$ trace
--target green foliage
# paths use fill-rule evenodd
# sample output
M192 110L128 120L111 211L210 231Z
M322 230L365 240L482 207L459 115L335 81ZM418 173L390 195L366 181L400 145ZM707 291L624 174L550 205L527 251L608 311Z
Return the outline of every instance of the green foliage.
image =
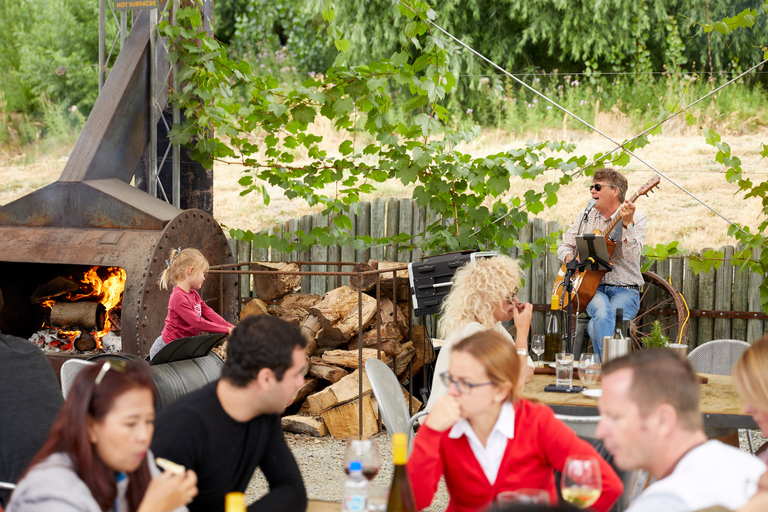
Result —
M647 348L663 348L668 347L670 342L667 336L663 333L661 325L659 321L654 321L651 331L647 337L643 338L643 342Z

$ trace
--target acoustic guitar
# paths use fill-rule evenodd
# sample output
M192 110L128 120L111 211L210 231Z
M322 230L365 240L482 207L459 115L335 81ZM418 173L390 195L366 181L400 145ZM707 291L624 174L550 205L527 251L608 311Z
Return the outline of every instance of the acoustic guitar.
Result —
M572 278L573 290L570 299L575 301L575 305L578 313L584 312L587 306L592 299L604 275L607 270L583 270ZM562 310L568 305L569 297L563 297L563 282L567 271L566 265L562 265L555 279L552 293L553 297L557 296L557 303L562 305ZM594 230L594 235L606 236L606 242L609 258L616 245L616 240L611 239L610 234L621 219L621 214L617 211L612 220L604 230ZM631 197L630 202L634 203L638 197L646 195L659 185L661 179L657 175L647 182Z

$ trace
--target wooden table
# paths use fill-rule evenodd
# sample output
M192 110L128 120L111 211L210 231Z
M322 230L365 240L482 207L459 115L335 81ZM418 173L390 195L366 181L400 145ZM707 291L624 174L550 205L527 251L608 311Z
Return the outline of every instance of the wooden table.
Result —
M725 427L754 429L758 428L751 416L744 413L744 401L738 394L733 386L732 377L716 375L702 374L708 378L708 384L701 384L701 397L700 406L706 427ZM545 392L544 388L550 384L555 384L555 375L538 374L533 377L532 381L526 384L523 397L548 405L558 414L579 415L598 415L597 406L597 400L586 396L581 393L561 393ZM575 375L573 381L574 385L581 385L580 381ZM598 389L601 385L601 381L589 387Z
M341 512L342 508L341 503L337 502L327 502L323 501L309 500L306 512Z

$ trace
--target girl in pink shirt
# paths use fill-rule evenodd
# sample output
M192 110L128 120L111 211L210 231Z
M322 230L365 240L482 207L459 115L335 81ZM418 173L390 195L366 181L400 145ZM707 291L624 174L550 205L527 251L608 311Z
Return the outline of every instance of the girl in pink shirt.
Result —
M168 312L162 334L156 340L150 350L150 359L154 358L157 353L167 344L177 339L199 335L201 331L213 333L226 333L231 334L234 326L225 320L208 306L201 298L198 291L202 286L210 264L199 250L192 248L187 248L183 250L177 249L172 250L168 266L160 275L159 284L162 289L167 289L169 284L174 285L168 304Z

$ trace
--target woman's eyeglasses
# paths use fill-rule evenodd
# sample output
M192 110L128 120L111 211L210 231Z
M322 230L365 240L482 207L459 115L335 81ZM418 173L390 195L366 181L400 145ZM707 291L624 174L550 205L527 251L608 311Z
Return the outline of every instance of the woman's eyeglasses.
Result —
M123 360L114 359L110 359L103 364L100 370L95 379L94 383L94 387L99 386L102 381L107 373L111 369L117 371L121 373L125 373L127 366L127 362Z
M440 376L441 381L446 387L450 387L451 384L455 385L460 394L470 394L473 388L483 386L495 384L493 382L475 383L470 383L465 381L461 379L455 379L447 372L443 372Z
M599 192L600 192L603 187L615 188L619 188L618 187L596 183L590 186L590 191L594 190L593 189Z
M506 298L507 302L511 303L509 304L514 304L519 301L517 294L517 292L513 292L509 294L508 294Z

